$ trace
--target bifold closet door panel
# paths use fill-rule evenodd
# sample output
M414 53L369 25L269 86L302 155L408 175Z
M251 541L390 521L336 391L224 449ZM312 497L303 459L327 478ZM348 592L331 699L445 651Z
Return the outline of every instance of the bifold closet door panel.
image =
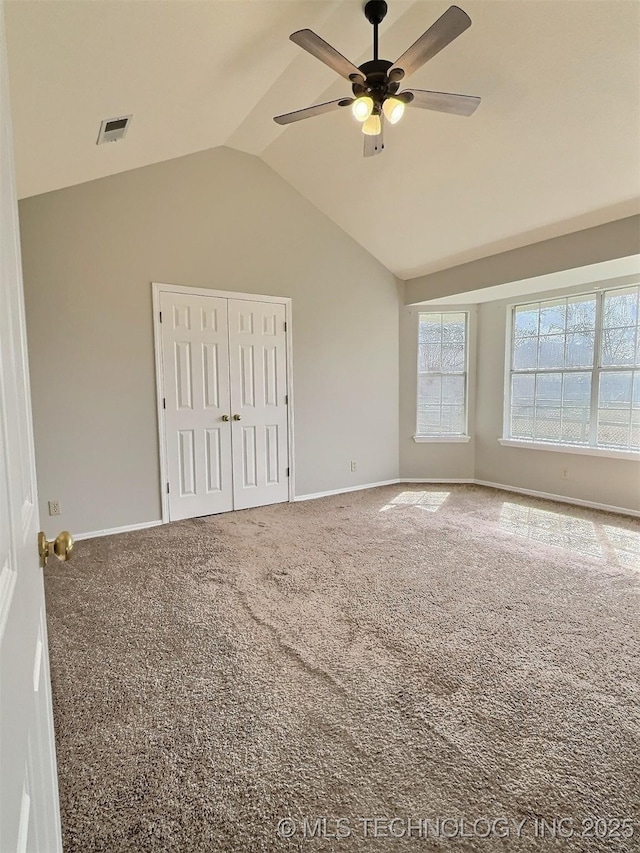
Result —
M170 520L174 520L223 512L233 509L232 465L229 372L228 319L228 299L165 292L161 294L166 454L168 483Z
M229 351L231 386L234 504L234 509L239 509L287 501L289 496L288 481L288 441L285 306L281 304L229 299Z

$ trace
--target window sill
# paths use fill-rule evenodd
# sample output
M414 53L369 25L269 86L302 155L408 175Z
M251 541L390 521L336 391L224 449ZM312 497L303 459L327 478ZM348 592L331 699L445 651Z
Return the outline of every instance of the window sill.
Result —
M535 450L541 450L574 454L633 460L640 461L640 452L611 448L601 448L587 447L567 444L561 445L524 440L499 438L497 443L504 446Z
M414 442L419 443L468 443L472 437L468 435L450 435L436 436L414 435L413 438Z

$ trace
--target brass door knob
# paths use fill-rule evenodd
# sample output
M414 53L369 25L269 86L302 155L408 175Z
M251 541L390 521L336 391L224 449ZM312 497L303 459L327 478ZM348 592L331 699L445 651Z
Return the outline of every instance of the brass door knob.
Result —
M235 421L239 421L241 420L241 416L238 414L234 414L233 416L233 420Z
M70 559L74 545L74 539L68 531L63 531L57 536L55 540L48 541L44 532L41 531L38 535L38 550L42 567L44 567L50 554L53 553L59 560L64 561Z
M227 414L221 416L221 420L225 422L228 422L230 419L229 415L225 415Z

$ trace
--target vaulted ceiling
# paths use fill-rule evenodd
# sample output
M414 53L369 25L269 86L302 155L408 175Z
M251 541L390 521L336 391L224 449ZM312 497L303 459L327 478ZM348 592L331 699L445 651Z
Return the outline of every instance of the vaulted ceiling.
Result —
M287 39L294 30L310 27L358 65L371 57L371 28L362 14L363 2L309 0L10 0L5 3L19 196L27 197L225 144L258 156L398 276L407 278L636 213L640 194L640 4L632 0L458 0L474 21L470 28L410 78L411 87L481 95L482 105L470 119L411 108L386 135L384 154L364 160L361 132L347 110L279 128L272 116L349 94L349 84ZM389 12L380 33L380 55L394 61L447 7L449 2L389 0ZM95 146L100 120L131 113L134 117L126 138L115 144Z

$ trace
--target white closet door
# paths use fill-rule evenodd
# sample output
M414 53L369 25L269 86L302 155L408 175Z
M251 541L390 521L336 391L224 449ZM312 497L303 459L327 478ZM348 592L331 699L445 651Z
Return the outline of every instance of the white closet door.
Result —
M285 308L283 304L229 299L229 353L230 361L234 488L234 508L239 509L288 501L288 426L286 396L286 351Z
M229 368L227 300L222 298L163 292L161 296L162 326L162 345L165 403L165 431L170 520L175 520L224 512L233 509L231 450L231 423L223 418L229 418Z

